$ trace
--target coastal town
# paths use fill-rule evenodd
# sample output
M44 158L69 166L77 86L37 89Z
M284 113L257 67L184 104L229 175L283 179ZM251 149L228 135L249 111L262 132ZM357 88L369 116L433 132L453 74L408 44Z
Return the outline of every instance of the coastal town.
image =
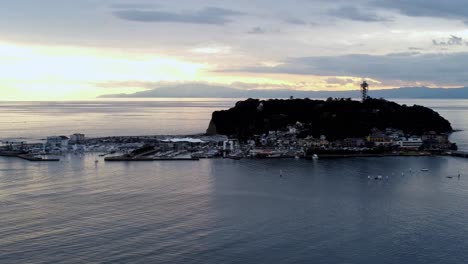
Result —
M39 142L31 143L16 140L0 141L0 156L13 156L32 161L56 161L60 159L51 156L58 156L70 153L80 155L87 153L96 153L107 161L197 160L204 158L257 159L264 158L285 158L308 159L385 156L407 156L450 155L458 150L457 145L449 141L449 135L453 130L449 122L431 109L415 105L411 107L401 105L381 99L374 99L368 96L369 85L364 81L361 85L362 101L353 101L349 98L329 98L325 101L303 99L275 100L261 101L257 99L249 99L237 102L234 107L226 111L217 111L213 113L212 119L205 134L178 136L174 135L95 137L88 137L80 132L69 136L61 135L49 136ZM381 129L369 125L373 124L396 124L408 131L419 131L419 133L405 133L403 129L388 127ZM275 130L265 130L271 123L277 123ZM359 137L346 137L350 134L366 135ZM411 116L419 122L405 121ZM218 133L217 129L224 129L224 133ZM308 120L307 124L296 120ZM328 131L329 135L317 131ZM254 131L264 131L261 133L251 133Z
M375 128L371 130L368 136L360 138L329 139L326 135L301 137L301 132L304 127L303 123L298 122L280 131L270 131L264 134L258 135L244 141L222 135L213 135L165 136L136 136L89 138L82 134L77 133L69 136L49 136L40 142L32 143L21 141L1 141L0 155L7 156L17 156L34 161L48 160L45 156L59 156L69 153L77 155L82 155L86 153L95 153L109 161L156 160L186 159L196 160L203 158L228 158L232 159L253 158L287 158L306 159L377 156L423 155L448 154L457 149L456 144L449 142L449 134L439 134L433 131L427 132L422 135L409 135L398 129L388 128L381 130Z

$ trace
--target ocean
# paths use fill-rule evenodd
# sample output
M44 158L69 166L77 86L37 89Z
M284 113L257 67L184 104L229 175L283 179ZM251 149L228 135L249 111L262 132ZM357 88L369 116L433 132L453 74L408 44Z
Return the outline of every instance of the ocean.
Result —
M185 135L202 133L206 131L213 111L227 109L234 106L241 99L197 98L164 98L162 99L108 100L49 102L0 102L0 140L39 141L50 135L70 135L74 133L84 133L89 137L179 134ZM468 150L468 100L412 99L403 100L399 99L395 102L410 105L417 104L432 108L450 121L455 130L463 130L452 135L452 140L458 143L460 149Z
M107 163L93 153L83 156L67 155L58 163L33 163L13 158L0 157L0 263L264 263L466 263L468 242L468 164L466 159L450 157L408 157L362 158L308 161L304 160L234 160L218 159L183 162ZM3 103L0 110L1 138L17 138L38 139L47 135L81 132L94 136L151 134L198 133L206 129L212 111L231 107L236 100L174 101L128 102L105 101L101 102L27 103ZM427 105L451 121L455 129L465 130L468 126L466 100L398 100L402 103ZM453 134L452 139L466 149L466 135L464 131ZM384 176L382 181L372 180L377 175Z

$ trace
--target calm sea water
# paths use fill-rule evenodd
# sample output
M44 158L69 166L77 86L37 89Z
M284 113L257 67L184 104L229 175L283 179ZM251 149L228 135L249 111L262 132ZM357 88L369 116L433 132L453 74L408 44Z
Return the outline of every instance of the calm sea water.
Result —
M177 99L129 100L107 100L64 102L0 102L0 140L16 139L25 140L40 140L49 135L68 135L79 132L91 137L108 136L171 134L189 134L204 133L208 126L213 111L231 108L239 99L219 99L213 98ZM452 140L458 143L461 149L468 150L468 100L412 100L395 100L400 103L410 105L417 104L429 107L437 111L451 122L454 128L464 131L453 134Z
M0 138L40 139L50 135L68 135L79 132L91 137L110 136L130 136L164 134L188 134L201 133L206 131L213 111L231 108L239 99L211 99L157 99L150 101L133 100L129 101L119 100L95 101L60 102L0 102Z
M94 162L99 157L88 155L82 158L71 155L56 163L33 163L13 158L0 158L0 263L360 263L466 263L468 243L468 160L448 157L364 158L310 161L294 160L202 160L197 162L114 163ZM170 101L130 102L11 103L2 104L0 111L1 137L22 137L31 138L51 134L67 134L78 131L93 135L124 135L202 132L206 128L212 110L229 108L236 100L207 100L191 102ZM455 128L468 130L467 101L459 100L401 101L408 104L418 103L434 108L453 123ZM453 134L459 145L467 147L466 132ZM383 175L384 181L368 180L369 176Z
M457 179L458 170L465 172L468 167L465 159L441 157L401 158L378 158L307 161L285 160L203 160L198 162L122 163L94 163L95 156L78 157L74 156L57 163L35 164L16 159L0 158L0 263L270 263L466 263L468 243L468 174ZM382 175L390 179L382 181L367 180L368 175ZM428 168L430 172L421 172L420 168ZM279 170L283 170L283 177L279 178Z

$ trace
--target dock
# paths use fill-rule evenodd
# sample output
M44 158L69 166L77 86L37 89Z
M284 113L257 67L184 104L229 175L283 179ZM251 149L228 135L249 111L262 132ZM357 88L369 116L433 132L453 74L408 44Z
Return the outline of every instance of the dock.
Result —
M455 151L451 153L451 156L457 157L468 158L468 152L464 151Z
M9 157L14 157L29 161L34 162L56 162L61 160L57 158L44 158L35 156L22 152L7 151L5 152L0 152L0 156Z
M16 157L29 161L34 162L57 162L61 160L57 158L47 158L37 157L29 155L17 155Z
M125 161L123 162L136 161L140 162L143 161L149 162L152 161L199 161L199 158L169 158L160 157L156 158L150 157L139 157L133 158L135 157L128 157L119 156L115 157L107 157L103 160L113 162L120 162Z

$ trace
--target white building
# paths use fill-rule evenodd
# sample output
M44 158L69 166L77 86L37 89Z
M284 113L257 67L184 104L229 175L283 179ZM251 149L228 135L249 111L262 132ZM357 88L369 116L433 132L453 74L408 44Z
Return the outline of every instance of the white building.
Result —
M405 138L403 137L396 141L396 143L400 148L407 149L418 149L422 146L423 142L421 138L419 137L415 137Z

